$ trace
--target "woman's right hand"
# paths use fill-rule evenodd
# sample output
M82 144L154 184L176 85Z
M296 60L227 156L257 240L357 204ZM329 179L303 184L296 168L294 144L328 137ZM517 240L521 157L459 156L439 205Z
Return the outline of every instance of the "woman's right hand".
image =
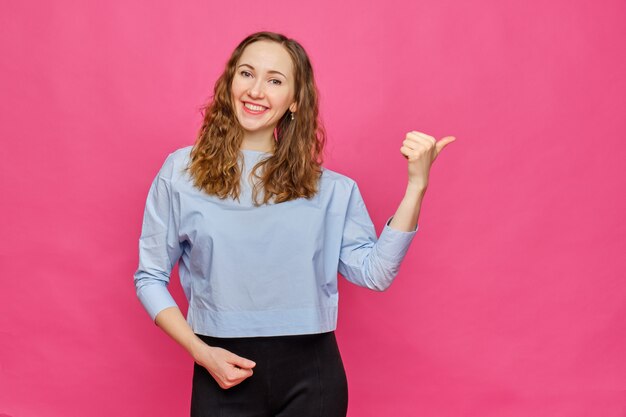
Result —
M225 389L233 387L252 375L252 369L256 364L252 361L241 357L222 348L209 346L194 333L177 306L173 306L164 309L155 316L155 324L186 349L196 362L207 370L217 382L221 388Z
M213 347L205 344L194 354L194 360L206 369L216 381L221 388L226 389L230 388L240 383L247 378L253 375L252 368L257 364L253 361L239 356L225 349L218 347Z

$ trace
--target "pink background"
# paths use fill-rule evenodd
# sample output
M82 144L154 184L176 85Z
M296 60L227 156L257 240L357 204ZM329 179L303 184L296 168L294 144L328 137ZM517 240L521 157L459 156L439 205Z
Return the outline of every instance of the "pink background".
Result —
M418 130L436 137L457 136L435 162L419 221L421 226L394 285L385 293L375 293L340 280L340 316L337 333L349 381L349 416L604 416L626 416L626 243L625 46L625 2L541 1L320 1L303 4L291 1L184 2L178 5L164 1L52 2L3 1L0 6L0 105L1 169L0 413L16 417L55 416L188 416L193 360L151 321L136 298L132 281L144 203L150 183L169 151L192 144L201 120L199 108L208 98L230 52L249 32L274 29L300 41L311 55L321 95L321 112L330 137L326 165L357 180L378 231L403 197L407 164L398 151L407 131ZM184 311L187 307L176 277L171 289Z

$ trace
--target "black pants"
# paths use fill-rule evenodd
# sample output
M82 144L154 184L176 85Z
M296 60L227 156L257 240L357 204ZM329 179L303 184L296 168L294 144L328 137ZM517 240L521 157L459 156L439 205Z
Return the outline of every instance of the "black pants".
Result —
M191 405L191 417L345 417L347 413L348 399L347 380L334 332L327 333L283 336L232 338L219 338L196 334L208 345L221 347L256 363L253 375L237 385L223 390L204 367L194 363Z

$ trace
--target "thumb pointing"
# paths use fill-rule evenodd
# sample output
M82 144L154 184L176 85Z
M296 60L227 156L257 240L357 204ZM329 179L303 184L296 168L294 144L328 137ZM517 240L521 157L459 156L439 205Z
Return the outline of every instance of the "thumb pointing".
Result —
M457 139L453 136L447 136L437 141L436 145L437 153L437 154L446 146L450 143L454 142Z

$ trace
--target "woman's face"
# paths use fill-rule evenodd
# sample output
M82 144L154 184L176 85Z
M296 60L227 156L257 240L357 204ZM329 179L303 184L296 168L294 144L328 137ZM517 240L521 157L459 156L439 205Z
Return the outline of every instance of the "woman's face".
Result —
M231 87L233 104L235 109L235 113L246 134L257 139L273 139L273 133L276 126L287 110L296 111L296 104L294 100L295 84L292 60L286 49L276 42L262 40L254 42L245 48L237 64Z

